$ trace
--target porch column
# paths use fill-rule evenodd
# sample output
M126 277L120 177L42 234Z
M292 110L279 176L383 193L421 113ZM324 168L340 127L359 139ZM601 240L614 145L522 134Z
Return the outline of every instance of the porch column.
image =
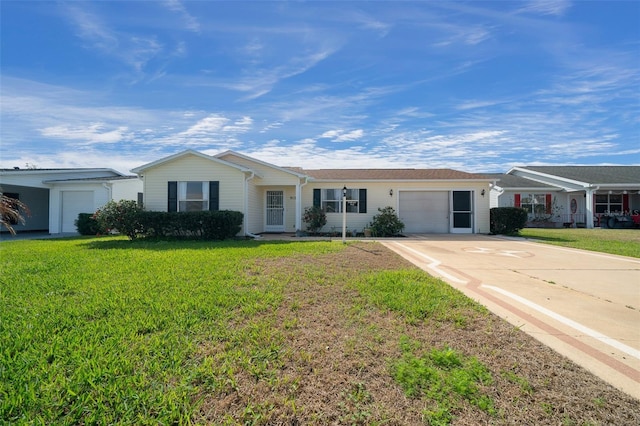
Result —
M296 185L295 198L295 223L296 231L302 230L302 218L301 195L301 186L299 181Z
M585 201L586 229L594 229L594 224L593 217L594 219L593 204L593 194L595 190L591 188L587 188L585 191Z

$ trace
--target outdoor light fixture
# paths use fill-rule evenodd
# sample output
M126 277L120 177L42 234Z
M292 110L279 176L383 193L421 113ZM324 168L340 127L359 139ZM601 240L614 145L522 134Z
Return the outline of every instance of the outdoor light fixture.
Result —
M482 189L481 192L481 194L484 198L485 194L485 189Z
M390 189L389 192L389 196L392 197L393 195L393 189Z

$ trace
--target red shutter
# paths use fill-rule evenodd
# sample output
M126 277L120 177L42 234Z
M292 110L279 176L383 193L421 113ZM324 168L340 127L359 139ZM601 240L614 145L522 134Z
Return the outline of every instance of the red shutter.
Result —
M629 194L623 194L623 212L625 212L629 211Z
M521 194L514 194L514 206L517 207L521 207Z
M546 214L552 214L552 194L546 194L546 200L545 198L546 208Z

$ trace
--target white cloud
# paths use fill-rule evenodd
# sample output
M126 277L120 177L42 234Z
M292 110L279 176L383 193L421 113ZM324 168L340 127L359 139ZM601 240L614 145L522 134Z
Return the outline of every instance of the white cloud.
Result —
M153 36L144 36L119 32L112 29L96 15L81 7L82 2L72 5L67 5L68 17L77 30L77 36L88 44L88 48L93 49L98 53L108 55L129 66L138 73L142 72L147 63L163 51L165 47Z
M175 12L180 15L185 26L189 30L195 32L200 32L201 28L199 21L189 13L183 3L178 0L165 0L163 4L170 10Z
M568 9L572 7L571 1L567 0L529 0L524 6L519 9L519 12L524 12L545 15L563 16Z
M67 125L61 125L43 128L39 131L43 136L57 139L70 140L77 140L88 144L117 143L122 141L127 137L126 133L128 129L125 125L112 130L106 130L107 127L105 123L94 123L87 126L74 127Z
M360 139L364 136L364 129L359 129L348 132L343 131L345 130L337 129L339 130L334 130L326 131L318 137L326 139L330 139L334 142L343 142L352 141Z

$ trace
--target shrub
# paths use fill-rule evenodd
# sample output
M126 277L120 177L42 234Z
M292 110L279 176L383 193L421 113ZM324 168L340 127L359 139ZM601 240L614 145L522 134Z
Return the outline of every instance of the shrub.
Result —
M305 208L303 217L303 221L307 224L307 231L314 233L316 232L326 225L327 221L326 214L320 207L315 206Z
M77 220L75 222L78 232L82 235L95 235L105 233L105 230L101 228L98 222L92 213L80 213Z
M145 211L140 214L140 223L146 237L166 237L193 238L211 240L222 240L234 237L241 229L243 214L237 211L222 210L218 211L173 212L161 212Z
M115 230L128 237L132 240L138 238L136 237L144 231L140 222L140 215L143 210L135 201L129 200L122 200L117 202L111 200L95 213L94 217L97 221L100 227L106 231Z
M379 213L374 216L369 226L372 232L373 236L380 237L386 237L395 236L401 233L405 226L403 222L399 218L391 206L388 206L383 208L378 208Z
M524 209L516 207L499 207L490 209L490 232L493 234L514 234L518 233L520 229L524 228L527 221L528 215L527 211Z

